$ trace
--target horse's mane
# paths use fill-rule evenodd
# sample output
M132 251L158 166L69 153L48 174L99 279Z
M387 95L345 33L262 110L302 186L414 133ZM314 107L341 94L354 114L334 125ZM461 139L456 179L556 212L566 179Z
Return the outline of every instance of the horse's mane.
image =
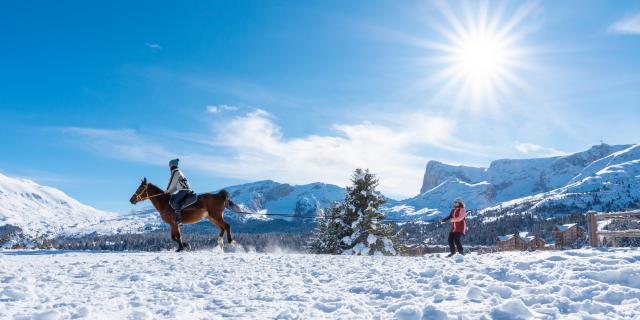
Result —
M155 185L151 183L148 183L148 188L154 189L152 188L154 188L158 190L159 191L164 192L164 190Z

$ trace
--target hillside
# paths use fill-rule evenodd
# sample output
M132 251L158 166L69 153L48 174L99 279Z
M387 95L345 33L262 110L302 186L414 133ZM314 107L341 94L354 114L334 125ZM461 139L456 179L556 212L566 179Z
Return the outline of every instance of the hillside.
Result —
M30 180L10 177L0 173L0 227L5 233L5 240L17 241L21 239L7 239L9 233L22 239L40 237L44 238L81 235L90 233L105 234L117 232L126 232L139 231L149 222L150 216L142 217L138 215L120 215L116 213L102 211L83 204L55 188L40 185Z
M229 192L232 200L239 205L245 210L250 212L286 215L311 216L316 215L321 210L329 206L332 202L341 201L344 197L344 189L334 185L321 183L314 183L303 185L291 185L284 183L280 183L269 180L255 182L227 187L223 188ZM242 216L248 218L257 218L262 217L259 215ZM233 215L232 211L227 215Z
M563 214L577 212L584 212L588 210L605 211L619 211L640 208L640 145L634 145L623 150L612 153L591 163L569 181L567 185L550 191L505 202L480 210L481 214L503 215L512 212L538 214L544 217L555 214Z

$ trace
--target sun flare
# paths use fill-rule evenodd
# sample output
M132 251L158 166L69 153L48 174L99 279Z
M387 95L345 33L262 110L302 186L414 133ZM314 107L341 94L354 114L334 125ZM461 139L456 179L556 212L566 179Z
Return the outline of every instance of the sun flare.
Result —
M441 8L448 25L438 28L447 41L433 46L440 54L437 60L445 66L435 77L437 81L444 83L443 89L447 92L454 92L458 106L480 111L490 107L495 108L501 98L511 93L513 87L525 87L524 83L519 77L517 72L526 67L525 59L528 52L517 42L524 34L517 31L517 27L531 12L536 7L528 6L519 8L510 19L502 22L502 9L498 10L495 16L490 17L486 5L475 11L465 7L465 20L461 19L444 3Z

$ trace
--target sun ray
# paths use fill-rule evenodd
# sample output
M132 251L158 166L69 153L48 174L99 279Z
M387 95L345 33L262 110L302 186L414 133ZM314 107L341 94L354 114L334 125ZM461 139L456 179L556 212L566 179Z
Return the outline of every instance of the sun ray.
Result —
M461 108L465 108L480 112L486 109L496 109L496 105L502 97L509 95L512 89L527 86L518 76L517 71L527 68L526 56L528 50L518 45L525 35L517 31L526 18L537 8L537 4L527 3L516 9L512 16L505 18L506 5L500 4L493 12L486 1L481 1L476 9L468 5L462 7L462 15L456 15L448 3L438 2L436 6L446 20L447 25L436 25L435 28L446 41L445 43L431 43L430 47L441 54L433 59L433 62L446 65L432 76L433 80L442 82L442 91L456 94L456 104Z

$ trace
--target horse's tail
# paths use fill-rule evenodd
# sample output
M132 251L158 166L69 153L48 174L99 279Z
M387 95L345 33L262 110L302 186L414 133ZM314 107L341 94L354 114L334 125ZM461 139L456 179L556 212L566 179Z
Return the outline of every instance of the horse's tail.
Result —
M230 196L229 192L223 189L219 191L218 194L225 202L229 200Z
M228 199L227 204L227 208L237 211L240 211L238 210L239 206L235 204L232 200Z

